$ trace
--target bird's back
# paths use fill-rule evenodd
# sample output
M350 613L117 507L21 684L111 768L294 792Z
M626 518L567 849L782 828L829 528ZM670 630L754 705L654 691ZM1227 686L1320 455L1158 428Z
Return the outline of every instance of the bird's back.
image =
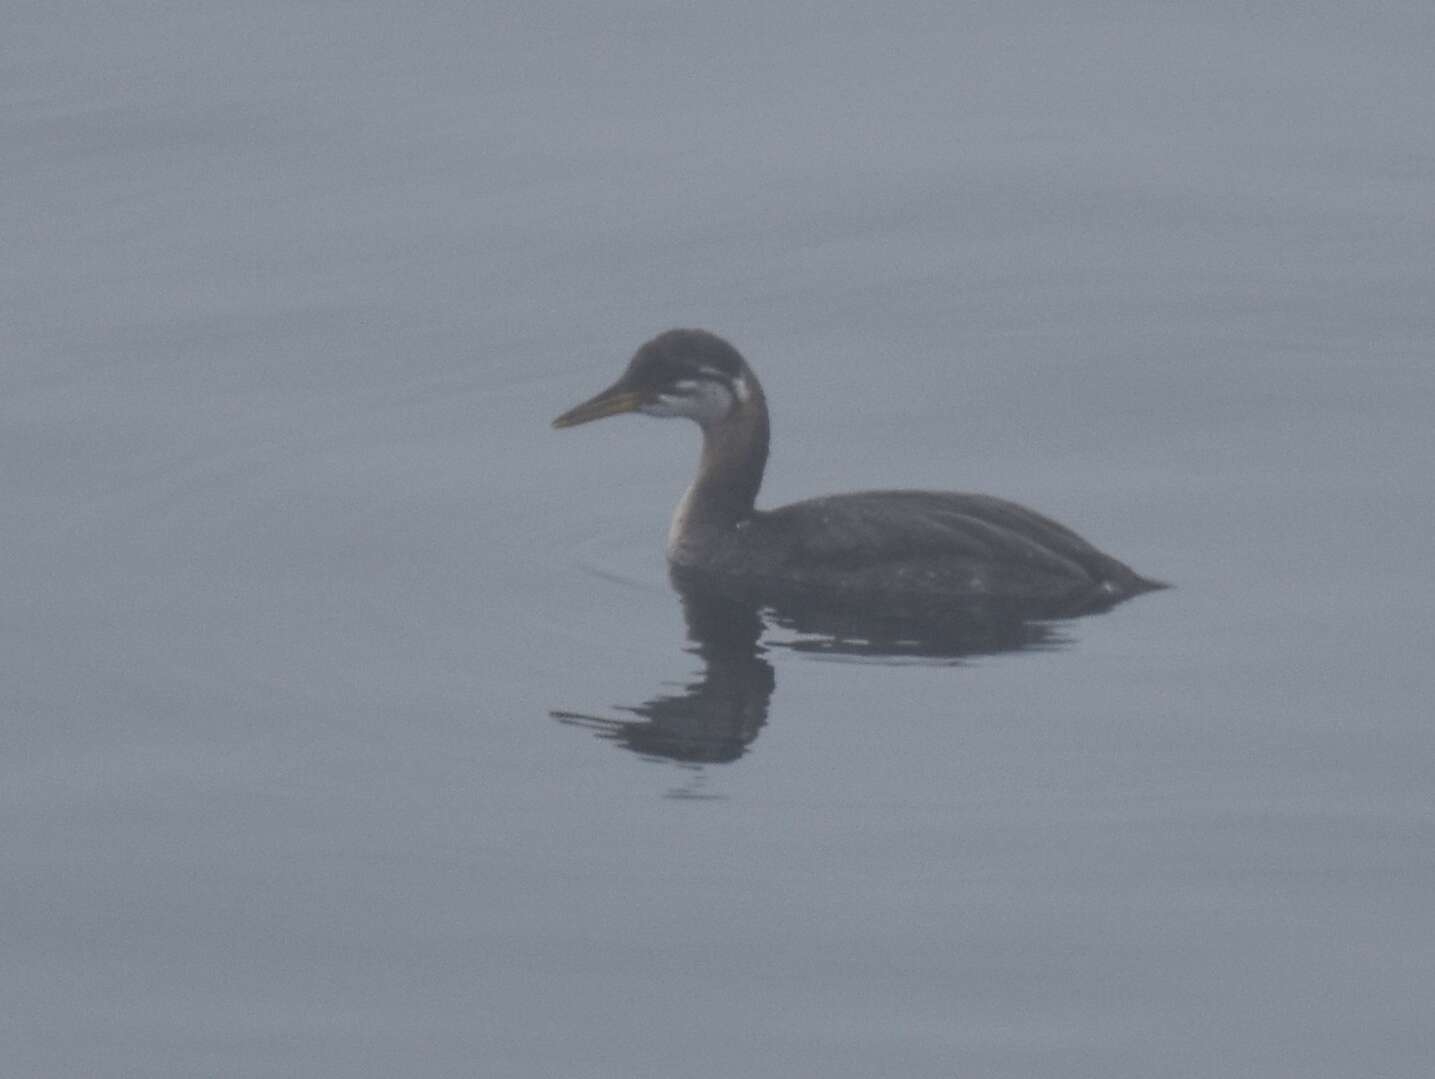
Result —
M917 600L932 602L999 599L1109 604L1162 585L1146 580L1060 524L1015 503L985 495L919 491L870 491L811 499L756 514L739 528L731 543L715 544L702 568L757 586L779 591L817 593L864 602Z

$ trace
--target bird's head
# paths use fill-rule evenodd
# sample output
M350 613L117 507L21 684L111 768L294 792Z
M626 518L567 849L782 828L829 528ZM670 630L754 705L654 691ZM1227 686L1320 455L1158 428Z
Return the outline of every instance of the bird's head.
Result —
M706 428L719 423L751 399L756 382L742 357L732 345L716 335L701 330L677 329L660 334L640 347L619 379L600 393L553 420L554 428L570 427L620 413L637 412L656 417L688 417Z

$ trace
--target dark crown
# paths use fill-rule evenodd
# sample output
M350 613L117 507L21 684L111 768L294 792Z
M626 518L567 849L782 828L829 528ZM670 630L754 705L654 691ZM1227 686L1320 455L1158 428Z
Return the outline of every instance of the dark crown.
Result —
M687 379L712 379L730 383L742 374L745 364L743 358L733 346L723 339L707 331L692 329L673 329L658 335L640 347L629 364L626 378L637 384L656 385Z

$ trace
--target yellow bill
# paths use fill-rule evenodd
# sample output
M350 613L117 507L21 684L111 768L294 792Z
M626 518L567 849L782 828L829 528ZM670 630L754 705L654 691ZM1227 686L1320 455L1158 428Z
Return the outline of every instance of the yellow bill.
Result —
M610 416L639 410L643 402L640 394L614 386L564 413L552 421L553 428L567 428Z

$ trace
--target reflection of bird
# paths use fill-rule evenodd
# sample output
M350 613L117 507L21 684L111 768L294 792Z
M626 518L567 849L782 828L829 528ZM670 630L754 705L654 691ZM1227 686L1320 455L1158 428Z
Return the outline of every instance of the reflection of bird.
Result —
M766 657L772 647L817 655L829 659L957 664L971 656L1063 647L1069 642L1056 626L1024 621L1006 605L992 603L978 610L965 605L929 620L891 619L854 610L836 610L819 604L771 607L678 581L691 652L702 660L702 670L675 691L668 687L639 705L618 707L628 717L612 718L581 711L552 710L550 716L562 723L587 729L647 759L666 759L692 768L734 762L748 752L767 722L770 701L776 686L776 670ZM767 626L799 636L767 643L761 639ZM672 797L704 797L689 788L671 793Z
M694 653L703 660L704 669L695 680L683 686L681 692L665 692L640 705L621 708L639 718L618 720L570 711L554 711L549 714L561 722L585 727L647 758L665 758L687 764L727 763L741 758L767 721L769 701L775 687L775 675L758 642L764 625L756 609L716 597L683 595L683 608Z
M722 338L699 330L672 330L644 343L615 384L554 420L554 427L568 427L624 412L692 419L702 427L704 442L697 476L676 510L668 540L668 556L675 573L740 591L881 604L1012 601L1058 605L1065 614L1098 608L1164 585L1144 578L1057 523L1016 504L990 496L919 491L875 491L816 498L764 512L754 508L769 450L769 420L763 389L742 356Z

